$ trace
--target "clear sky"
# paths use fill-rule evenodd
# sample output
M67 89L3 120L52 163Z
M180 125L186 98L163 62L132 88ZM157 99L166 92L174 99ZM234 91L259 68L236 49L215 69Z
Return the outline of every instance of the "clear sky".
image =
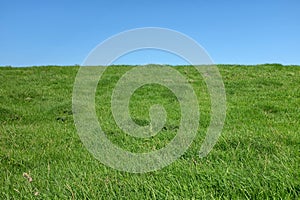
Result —
M252 64L267 63L300 64L300 0L256 0L252 1L230 0L188 0L184 1L168 0L128 0L124 1L120 0L92 1L50 0L46 1L36 0L0 0L0 66L8 65L15 66L50 65L68 65L81 64L90 51L97 45L109 37L125 30L144 27L160 27L172 29L183 33L194 39L205 48L215 63L226 64ZM158 51L144 51L130 54L119 59L120 63L136 64L157 63L181 64L179 59Z

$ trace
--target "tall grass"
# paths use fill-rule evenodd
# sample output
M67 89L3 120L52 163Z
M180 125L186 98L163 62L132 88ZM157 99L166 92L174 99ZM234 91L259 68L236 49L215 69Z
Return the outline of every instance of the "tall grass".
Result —
M221 138L207 157L199 159L198 152L210 119L210 102L205 85L201 77L192 67L174 67L187 78L194 88L199 99L200 113L200 127L196 138L186 153L168 167L147 174L133 174L114 170L100 163L85 148L77 135L72 116L72 89L78 67L58 67L0 68L0 199L7 199L203 199L296 199L300 197L300 79L300 68L295 66L268 65L250 66L231 66L223 65L218 67L223 77L227 96L227 112L226 121ZM180 107L173 94L165 88L157 85L148 85L138 89L131 99L130 106L132 117L137 124L144 125L149 123L148 107L155 103L164 105L168 114L168 119L163 130L153 139L137 139L125 134L115 124L110 109L110 97L116 81L131 67L115 66L109 68L99 82L96 99L96 109L99 120L109 139L124 149L135 152L145 152L161 148L173 138L176 132L180 118Z

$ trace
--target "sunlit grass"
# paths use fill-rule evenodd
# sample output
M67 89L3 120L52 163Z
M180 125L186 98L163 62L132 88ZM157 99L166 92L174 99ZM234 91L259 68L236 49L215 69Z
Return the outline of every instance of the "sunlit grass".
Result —
M0 68L0 199L7 199L112 199L177 199L199 199L203 198L212 199L279 199L296 199L300 197L300 124L300 68L296 66L264 65L256 66L227 66L223 65L218 67L223 77L227 96L227 115L222 135L217 144L206 158L199 159L198 152L210 119L210 101L202 77L191 67L177 67L175 68L187 78L194 88L199 99L200 113L200 127L196 138L187 152L176 161L162 170L144 174L133 174L114 170L102 164L93 157L82 144L76 132L72 115L72 89L78 67L43 67L21 68ZM119 130L113 119L110 109L110 101L111 93L117 81L131 67L115 66L108 69L99 82L96 99L96 109L99 121L110 140L124 149L136 152L145 152L164 147L174 136L178 128L180 108L175 96L165 88L157 85L148 85L138 89L131 99L130 106L132 118L141 126L149 123L148 107L155 103L164 105L168 114L168 119L162 131L152 139L138 139L127 135ZM23 176L23 172L31 176L33 181Z

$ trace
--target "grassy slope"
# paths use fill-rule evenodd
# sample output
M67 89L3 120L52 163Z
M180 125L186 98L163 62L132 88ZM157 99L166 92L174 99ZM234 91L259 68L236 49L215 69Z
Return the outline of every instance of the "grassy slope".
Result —
M93 198L137 199L154 198L160 199L167 198L255 198L300 198L300 134L300 68L293 66L219 66L225 84L227 96L227 117L222 136L208 157L201 159L197 155L209 118L209 98L202 80L193 68L176 67L179 71L186 75L195 89L200 100L201 116L199 134L187 152L173 164L161 170L145 174L133 174L117 171L103 165L92 157L82 144L75 130L72 115L72 88L78 67L0 68L0 199L21 198L38 199ZM175 135L179 118L179 108L174 96L165 88L157 86L146 86L138 90L132 98L131 105L132 116L137 123L143 125L148 123L147 107L151 104L158 103L165 105L169 117L164 131L152 140L139 140L123 134L113 122L109 107L109 98L115 83L129 67L116 67L108 69L99 84L104 90L98 90L96 100L107 100L96 106L99 119L109 138L115 143L126 149L137 152L148 151L162 147ZM34 179L30 182L22 176L25 171Z

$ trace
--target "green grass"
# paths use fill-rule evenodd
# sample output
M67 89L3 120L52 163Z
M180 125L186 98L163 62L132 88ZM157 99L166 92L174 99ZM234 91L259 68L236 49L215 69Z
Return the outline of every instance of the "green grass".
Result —
M114 170L102 164L93 157L83 145L76 132L72 115L72 89L78 67L44 67L16 68L4 67L0 68L0 199L201 199L300 199L300 68L296 66L266 65L252 66L230 66L220 65L219 69L223 77L227 96L227 113L225 125L220 139L207 157L200 159L198 153L210 119L210 99L201 76L191 67L175 67L187 78L194 88L199 99L200 113L200 127L196 138L186 153L169 166L158 171L142 174L133 174ZM96 99L96 109L100 123L111 141L123 148L135 152L145 152L161 148L173 138L178 128L180 117L180 107L174 95L164 87L156 85L147 85L137 90L131 99L130 106L132 118L137 124L144 125L149 124L148 107L157 103L164 105L168 114L168 118L164 128L158 135L151 139L138 139L125 134L115 124L110 109L110 96L115 83L131 67L115 66L107 70L99 82ZM32 183L22 176L24 172L32 176Z

